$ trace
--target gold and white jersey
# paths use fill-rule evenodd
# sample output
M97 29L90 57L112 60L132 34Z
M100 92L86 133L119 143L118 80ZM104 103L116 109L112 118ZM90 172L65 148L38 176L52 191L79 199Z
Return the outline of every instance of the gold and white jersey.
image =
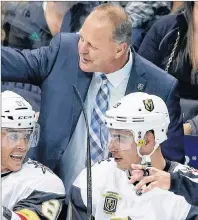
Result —
M27 220L37 220L44 219L55 220L60 213L65 196L65 191L64 186L60 178L55 175L51 170L38 162L29 159L22 167L20 171L6 173L1 175L2 187L2 206L3 220Z

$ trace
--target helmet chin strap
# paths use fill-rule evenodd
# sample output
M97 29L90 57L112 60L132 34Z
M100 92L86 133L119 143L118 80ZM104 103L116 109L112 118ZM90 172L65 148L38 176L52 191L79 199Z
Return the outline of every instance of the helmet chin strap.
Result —
M152 151L149 155L142 155L140 152L140 148L142 148L137 146L137 150L138 156L142 158L141 165L145 165L145 168L150 167L152 167L151 162L151 157L156 150L156 149L160 146L156 143Z

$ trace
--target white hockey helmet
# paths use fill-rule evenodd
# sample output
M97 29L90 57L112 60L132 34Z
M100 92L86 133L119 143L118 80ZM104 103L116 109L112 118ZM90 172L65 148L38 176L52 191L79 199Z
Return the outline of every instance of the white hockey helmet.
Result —
M2 127L5 128L30 128L34 127L37 120L36 119L35 111L33 111L31 106L24 98L17 94L11 91L6 91L2 93Z
M13 129L18 130L25 129L30 131L31 129L30 147L35 147L37 144L39 138L40 128L39 124L37 122L35 111L32 110L32 107L24 98L17 94L11 91L4 91L6 92L2 92L2 116L1 114L2 121L2 125L1 127L5 129Z
M167 135L166 135L170 121L169 117L168 110L164 101L159 97L154 95L150 95L146 93L138 92L129 94L124 97L114 105L111 109L106 112L105 123L108 128L129 130L133 132L134 140L136 142L137 146L141 147L144 143L144 139L146 132L152 130L154 131L156 147L160 145L164 141L167 139Z

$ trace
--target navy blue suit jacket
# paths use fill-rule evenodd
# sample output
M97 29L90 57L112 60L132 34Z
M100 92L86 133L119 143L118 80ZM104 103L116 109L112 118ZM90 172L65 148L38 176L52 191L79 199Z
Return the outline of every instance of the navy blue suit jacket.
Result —
M40 86L41 90L41 101L42 99L39 121L41 128L40 140L38 147L34 149L34 159L36 159L54 170L65 150L75 129L79 117L81 112L81 107L78 100L75 95L73 89L73 84L76 85L84 101L92 78L92 73L84 73L79 67L79 63L78 49L77 45L79 38L77 34L58 33L51 41L50 46L44 47L34 50L25 50L21 51L8 48L2 48L2 81L13 81L34 84ZM133 59L133 66L126 90L126 94L134 92L140 91L159 96L165 101L168 107L171 121L168 134L168 140L162 144L162 151L164 156L170 160L178 161L183 163L185 157L183 141L183 129L182 120L179 102L179 97L177 89L178 83L176 79L140 56L134 52Z

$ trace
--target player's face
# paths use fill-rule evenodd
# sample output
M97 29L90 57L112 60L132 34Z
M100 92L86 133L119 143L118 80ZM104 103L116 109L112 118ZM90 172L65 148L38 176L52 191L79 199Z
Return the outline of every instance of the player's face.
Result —
M23 129L21 130L17 129L2 129L2 142L1 161L1 170L2 172L9 171L16 171L20 170L25 157L28 150L28 147L30 135L30 131Z
M109 21L103 22L100 21L97 16L97 12L88 17L82 27L80 31L80 37L78 45L78 50L80 59L79 62L80 69L86 72L100 72L107 73L112 72L113 63L115 67L116 57L116 53L118 45L113 39L112 33L113 31L113 28Z
M125 170L130 168L132 163L136 164L140 163L141 159L138 155L137 152L136 147L136 143L134 142L133 133L132 135L131 131L123 130L118 130L114 129L116 130L110 130L111 136L109 144L109 151L111 152L114 159L117 164L118 168Z

